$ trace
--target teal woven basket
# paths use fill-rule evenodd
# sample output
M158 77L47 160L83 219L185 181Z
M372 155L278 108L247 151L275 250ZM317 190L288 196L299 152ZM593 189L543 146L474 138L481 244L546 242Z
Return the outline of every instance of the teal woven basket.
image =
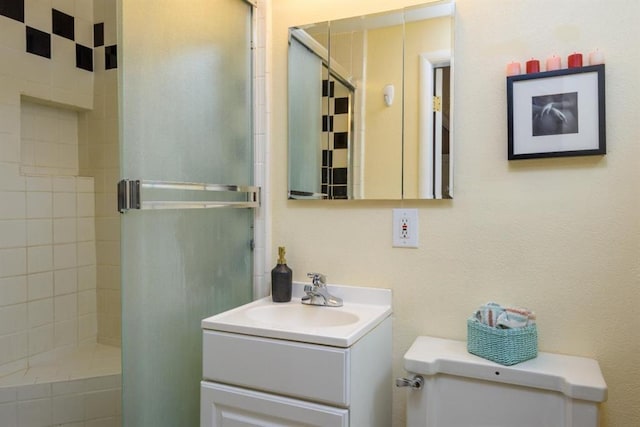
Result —
M508 366L516 364L536 357L538 352L537 343L537 329L535 324L521 328L507 329L501 329L490 327L471 318L467 320L467 346L468 352L489 360Z

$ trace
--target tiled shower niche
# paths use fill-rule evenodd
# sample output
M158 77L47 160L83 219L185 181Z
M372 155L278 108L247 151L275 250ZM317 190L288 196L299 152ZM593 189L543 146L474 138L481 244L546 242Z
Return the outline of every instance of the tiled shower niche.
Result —
M11 340L14 344L12 353L0 353L0 375L25 368L60 351L86 343L95 343L97 339L95 195L93 177L78 177L78 113L72 110L40 104L23 98L21 104L21 172L25 179L24 210L0 222L4 237L1 242L5 256L15 260L10 267L2 269L3 292L11 292L3 302L15 302L7 305L0 302L0 318L7 316L13 320L0 327L0 341Z

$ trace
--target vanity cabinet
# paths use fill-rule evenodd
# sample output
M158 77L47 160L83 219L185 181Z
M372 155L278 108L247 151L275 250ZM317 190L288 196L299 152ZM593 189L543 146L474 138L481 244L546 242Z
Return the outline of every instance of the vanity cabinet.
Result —
M201 384L201 427L244 426L291 426L296 425L323 426L385 427L391 425L391 402L392 384L391 365L392 335L391 318L387 317L349 347L340 347L257 336L207 329L203 330L203 380Z

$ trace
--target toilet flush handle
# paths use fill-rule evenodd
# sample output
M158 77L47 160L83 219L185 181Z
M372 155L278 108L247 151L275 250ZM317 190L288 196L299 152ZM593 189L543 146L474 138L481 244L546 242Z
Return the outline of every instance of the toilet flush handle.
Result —
M413 379L405 378L397 378L396 381L396 387L410 387L413 389L421 389L423 385L424 381L422 377L418 375L417 375L412 378Z

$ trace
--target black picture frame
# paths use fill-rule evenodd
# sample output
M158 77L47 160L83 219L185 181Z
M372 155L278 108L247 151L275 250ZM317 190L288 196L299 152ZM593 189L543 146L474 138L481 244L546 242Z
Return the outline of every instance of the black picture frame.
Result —
M603 64L583 67L512 76L507 77L508 122L508 159L513 160L554 157L600 155L606 155L605 96L605 68Z

